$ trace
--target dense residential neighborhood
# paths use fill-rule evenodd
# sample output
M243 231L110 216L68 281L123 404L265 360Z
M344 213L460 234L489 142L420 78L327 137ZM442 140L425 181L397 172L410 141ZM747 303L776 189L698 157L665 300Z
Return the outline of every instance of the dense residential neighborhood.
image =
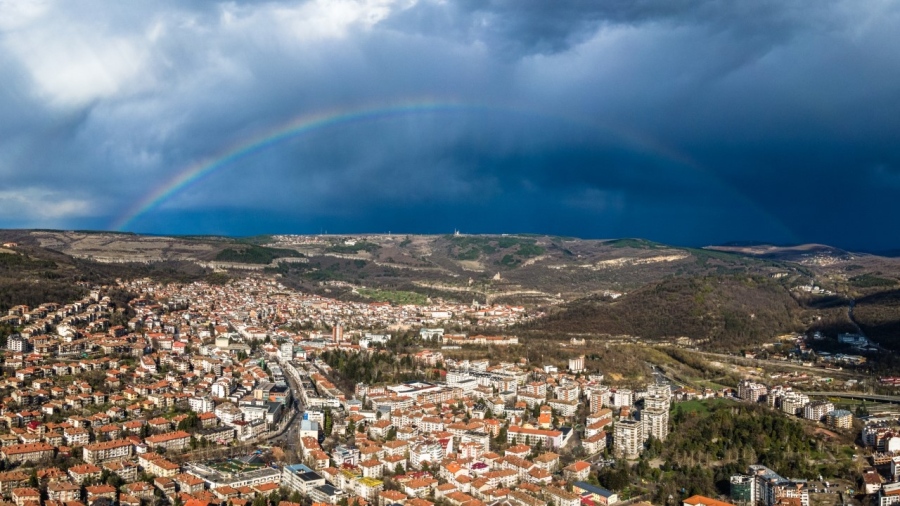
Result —
M1 321L17 331L6 338L4 395L0 418L8 429L0 437L0 494L18 506L42 503L53 506L96 503L205 505L320 504L434 505L605 506L652 500L649 491L604 488L598 471L637 459L668 440L674 410L681 415L681 405L711 399L734 404L755 403L841 431L853 429L854 414L825 401L815 401L793 387L743 380L736 389L694 389L664 377L635 389L608 382L601 370L588 370L584 355L570 358L567 366L476 358L448 358L441 352L469 346L502 347L519 344L515 335L467 333L465 328L502 328L535 316L520 307L435 303L427 306L351 303L297 293L268 278L251 276L223 285L200 283L163 285L147 280L123 281L116 286L95 287L84 301L13 307ZM742 504L811 506L807 480L783 477L765 466L754 463L730 477L729 502ZM880 468L900 469L900 428L893 419L871 419L862 430L862 441L873 448ZM900 500L900 493L873 467L861 476L867 492L885 506ZM682 501L686 505L721 506L723 498L695 495ZM422 345L407 354L397 348L400 334Z

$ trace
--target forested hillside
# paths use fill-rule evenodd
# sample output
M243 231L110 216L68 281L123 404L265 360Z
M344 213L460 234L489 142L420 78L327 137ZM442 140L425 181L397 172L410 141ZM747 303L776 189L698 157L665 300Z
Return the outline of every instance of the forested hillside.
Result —
M818 474L855 480L852 461L843 445L852 440L852 435L845 441L828 440L815 434L802 422L761 406L720 399L676 404L672 416L672 430L664 444L651 439L649 448L633 467L621 461L615 467L600 470L599 483L618 491L633 483L653 482L658 484L652 500L657 504L664 504L670 495L678 496L684 487L683 497L698 494L714 497L729 494L729 477L734 474L746 473L750 464L763 464L785 477L799 479L814 479ZM662 457L665 463L660 469L652 468L649 463L654 457Z
M535 322L532 328L556 332L625 334L651 339L658 339L683 336L699 340L709 340L709 345L721 349L733 349L767 340L780 333L804 330L801 319L803 310L787 289L775 281L757 276L705 276L688 278L673 278L649 285L615 300L602 297L593 297L575 301L543 321Z
M162 262L150 264L131 264L127 263L105 264L75 258L47 249L21 245L13 249L4 248L0 253L0 312L4 312L14 305L22 304L33 306L46 302L66 303L84 296L87 292L87 284L111 284L118 278L128 278L151 277L163 282L170 281L184 282L208 278L212 272L193 263L183 262Z
M877 343L885 347L896 351L900 350L900 290L891 290L866 296L857 300L854 309L854 316L856 321L867 336Z

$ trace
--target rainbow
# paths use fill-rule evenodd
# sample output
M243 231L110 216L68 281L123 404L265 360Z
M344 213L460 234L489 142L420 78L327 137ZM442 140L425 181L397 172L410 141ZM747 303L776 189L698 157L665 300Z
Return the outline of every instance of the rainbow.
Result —
M621 128L614 128L582 118L526 108L492 104L488 105L447 100L422 99L383 104L334 109L303 115L255 136L233 144L217 154L190 165L175 174L137 202L111 224L109 229L119 231L127 231L139 217L158 207L176 194L220 169L292 138L324 128L357 122L425 113L488 112L544 117L582 126L589 129L604 131L656 155L708 176L757 210L790 237L795 237L793 231L774 215L738 189L728 184L716 173L705 168L685 154L638 133Z
M328 127L343 124L412 114L469 111L487 111L501 108L461 102L422 100L383 105L328 110L301 116L258 135L230 146L218 154L191 165L176 174L138 201L110 225L111 230L126 231L136 219L160 205L179 192L218 170L235 162L253 155L294 137Z

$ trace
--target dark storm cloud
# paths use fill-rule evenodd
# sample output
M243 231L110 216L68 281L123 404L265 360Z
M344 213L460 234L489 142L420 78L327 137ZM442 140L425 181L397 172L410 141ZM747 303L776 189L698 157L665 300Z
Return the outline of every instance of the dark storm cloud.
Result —
M712 33L727 33L742 40L745 46L769 47L773 44L790 38L801 25L813 23L829 24L828 18L821 18L808 1L723 2L715 0L620 0L601 2L586 0L562 0L551 2L536 0L465 0L457 2L421 2L388 20L391 26L473 42L480 41L502 52L519 56L532 53L555 53L564 51L593 37L600 28L621 26L636 27L652 23L665 23L675 28L700 26Z
M0 212L3 226L107 227L143 197L189 167L214 158L297 117L325 111L430 101L464 104L456 110L416 111L341 123L311 131L231 163L174 194L130 225L151 232L224 233L350 231L441 232L457 228L474 232L523 231L601 237L630 235L691 244L744 239L828 242L845 247L895 247L894 239L875 235L882 222L900 217L892 196L900 186L900 63L890 49L900 46L900 14L895 3L817 2L810 0L739 2L668 0L610 1L339 0L334 1L119 5L66 2L0 3Z

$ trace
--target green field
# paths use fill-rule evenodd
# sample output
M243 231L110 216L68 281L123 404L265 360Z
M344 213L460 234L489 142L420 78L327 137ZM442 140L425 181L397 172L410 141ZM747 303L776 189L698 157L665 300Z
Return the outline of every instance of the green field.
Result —
M373 289L364 288L358 290L359 295L380 302L388 302L397 305L405 305L410 304L419 305L423 305L427 303L427 297L419 293L407 291L400 291Z
M263 466L259 464L248 464L235 460L228 460L228 461L211 464L210 467L220 472L231 474L254 470Z
M734 402L727 399L719 398L715 398L713 399L695 400L682 402L678 402L673 405L673 411L680 410L686 414L694 412L701 414L708 414L712 408L724 404L729 404Z

